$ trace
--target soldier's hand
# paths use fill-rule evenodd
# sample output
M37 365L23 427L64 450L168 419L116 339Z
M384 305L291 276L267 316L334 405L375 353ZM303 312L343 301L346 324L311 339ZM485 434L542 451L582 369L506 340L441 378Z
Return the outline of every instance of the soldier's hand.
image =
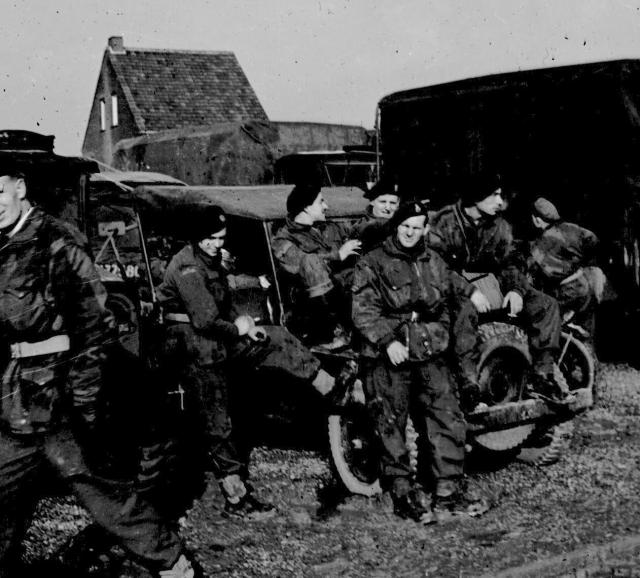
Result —
M471 297L470 296L471 301L479 313L484 313L490 310L491 306L489 301L485 295L479 290L475 290Z
M256 326L249 330L248 335L253 341L264 341L267 337L266 331L262 327Z
M352 255L358 255L362 245L361 241L352 239L347 241L340 247L339 252L340 257L341 261L343 261Z
M401 343L397 341L392 341L387 347L387 354L390 360L393 365L398 365L409 359L409 351L407 347Z
M252 317L245 315L239 315L234 321L234 323L238 329L239 336L247 335L251 329L255 327L255 323Z
M516 316L522 311L523 305L523 300L522 296L518 293L514 291L510 291L505 295L503 302L503 308L509 308L509 316Z

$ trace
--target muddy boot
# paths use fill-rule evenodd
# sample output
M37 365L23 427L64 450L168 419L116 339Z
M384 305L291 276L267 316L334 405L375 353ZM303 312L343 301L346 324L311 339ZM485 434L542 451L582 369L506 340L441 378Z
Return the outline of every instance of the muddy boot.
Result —
M433 507L435 515L440 522L456 517L476 517L480 516L488 511L489 505L488 501L480 492L469 489L464 481L462 480L456 482L452 481L439 481L437 487Z
M549 404L554 406L563 407L575 400L575 395L563 389L552 374L548 374L544 375L539 373L533 373L527 387L526 394L529 398L542 400Z
M237 474L224 477L220 484L225 500L225 505L222 513L223 517L241 519L251 521L261 520L269 518L276 514L275 508L272 504L263 503L253 496L252 488L246 484Z
M394 514L403 519L410 519L422 524L430 524L438 521L432 510L430 497L418 486L412 487L411 482L405 478L398 478L394 483L391 493L394 509Z
M158 576L161 578L204 578L204 574L202 569L198 563L191 559L191 556L184 553L183 552L171 568L159 572Z
M482 407L486 407L486 404L481 404L481 397L480 386L476 381L466 377L458 379L459 387L459 398L460 408L465 415L473 413L476 409L480 409Z

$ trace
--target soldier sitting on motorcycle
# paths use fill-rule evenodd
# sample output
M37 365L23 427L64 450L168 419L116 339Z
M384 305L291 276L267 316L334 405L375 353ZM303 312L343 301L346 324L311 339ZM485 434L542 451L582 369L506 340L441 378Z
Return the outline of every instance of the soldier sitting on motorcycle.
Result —
M312 184L295 185L287 200L287 221L277 234L273 243L273 252L281 268L292 276L302 289L304 305L304 312L308 314L309 342L315 345L321 345L328 349L338 349L348 345L349 307L349 291L353 270L352 256L360 254L361 241L349 238L351 229L345 224L326 221L325 214L328 208L319 186Z
M381 446L381 483L391 494L396 515L427 524L455 514L478 515L487 510L486 502L466 491L463 478L465 446L465 420L457 399L448 356L452 302L469 298L474 289L448 267L437 253L426 247L424 236L427 218L427 208L421 203L411 202L401 206L390 222L392 233L383 243L361 258L356 265L353 286L353 321L360 338L369 411ZM419 431L425 431L432 459L431 467L435 486L432 500L419 485L413 481L405 435L405 429L410 408L415 419L421 420Z
M604 287L604 274L596 264L599 241L594 233L576 224L563 221L553 203L541 197L533 203L531 215L533 224L539 234L530 243L529 268L535 286L556 298L563 314L573 314L572 321L583 327L592 337L594 332L595 314L596 305L601 301Z
M321 368L317 358L282 326L256 326L252 316L238 314L232 302L227 269L223 261L223 252L227 231L226 215L218 206L212 206L202 207L185 219L189 241L172 259L166 269L163 282L158 289L158 297L167 327L163 358L168 370L176 370L181 384L186 386L185 410L197 412L208 438L211 466L219 481L225 500L225 515L243 518L256 518L271 514L274 508L255 499L247 482L248 472L249 448L240 449L230 416L229 405L230 382L241 371L259 368L283 373L300 381L309 383L321 393L331 397L356 377L347 371L340 375L338 381Z
M524 271L524 257L516 248L511 226L500 214L504 207L502 181L498 174L484 173L475 176L462 191L461 198L457 203L443 208L431 219L428 236L428 244L443 257L450 267L466 276L482 277L490 273L497 278L504 297L498 307L506 308L510 315L519 317L528 335L533 361L533 366L529 394L539 397L551 403L566 403L570 398L557 382L554 376L554 357L558 351L561 327L561 321L558 303L554 298L534 288L528 280ZM477 328L478 314L490 310L492 306L484 292L478 291L471 296L473 307L464 311L458 319ZM464 339L456 344L456 350L468 351L470 344L466 342L477 337L477 331L460 332ZM473 389L475 365L468 365L464 370L469 390Z

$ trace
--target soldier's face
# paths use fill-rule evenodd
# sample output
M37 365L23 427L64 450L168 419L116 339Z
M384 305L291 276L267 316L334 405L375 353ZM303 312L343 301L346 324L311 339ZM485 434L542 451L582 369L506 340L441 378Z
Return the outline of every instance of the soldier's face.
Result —
M226 239L226 228L200 241L198 244L201 250L211 257L214 257L218 255L222 249L225 243Z
M415 216L407 219L400 224L397 229L397 239L402 246L406 248L412 248L422 239L425 233L426 225L426 216Z
M371 201L372 213L373 217L387 219L391 218L396 211L399 205L399 198L397 195L389 194L384 194L379 196Z
M328 208L328 206L320 192L313 203L305 208L305 211L310 218L311 218L313 222L326 220L325 214Z
M6 228L16 223L20 216L22 208L22 201L26 195L26 188L23 178L15 179L9 176L0 176L0 229Z
M476 203L477 209L483 213L492 216L504 209L504 200L502 196L502 188L497 189L483 200Z

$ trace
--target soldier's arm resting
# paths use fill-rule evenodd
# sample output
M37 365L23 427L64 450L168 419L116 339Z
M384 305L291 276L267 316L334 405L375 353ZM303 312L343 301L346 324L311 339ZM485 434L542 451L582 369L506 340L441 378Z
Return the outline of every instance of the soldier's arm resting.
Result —
M174 282L194 329L200 333L234 337L239 335L238 327L233 323L221 318L219 309L213 296L207 287L204 279L198 270L194 267L186 267L175 276Z

